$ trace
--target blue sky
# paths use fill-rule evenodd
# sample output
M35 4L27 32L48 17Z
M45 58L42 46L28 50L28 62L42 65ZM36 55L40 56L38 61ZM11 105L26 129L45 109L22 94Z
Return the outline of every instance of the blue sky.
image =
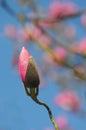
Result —
M21 80L19 76L12 67L11 63L12 55L14 50L13 46L12 41L3 36L2 37L3 27L10 23L17 25L15 26L20 26L17 20L16 20L8 14L0 7L0 130L42 130L47 127L53 127L49 118L47 112L43 107L38 105L32 101L29 97L27 97L24 91ZM55 118L56 117L59 115L63 115L67 116L70 126L74 128L74 130L86 130L86 118L81 118L65 111L64 111L60 108L53 106L53 98L58 92L59 94L59 90L57 86L57 85L50 82L51 83L47 83L45 89L40 89L39 98L41 100L47 103L50 107ZM79 31L78 34L79 40L82 35L82 37L86 35L85 31L82 29L77 25L76 25ZM74 0L78 5L82 8L86 6L86 1ZM44 1L40 0L42 1L40 2L43 6L47 6L47 5L50 0ZM84 89L82 88L78 90L82 98L83 98L83 95ZM32 50L29 51L32 52L33 55L37 56L37 54L34 54ZM13 4L12 4L13 8L17 7ZM10 4L11 5L10 1L8 0L8 1ZM86 105L85 103L85 107L86 109Z

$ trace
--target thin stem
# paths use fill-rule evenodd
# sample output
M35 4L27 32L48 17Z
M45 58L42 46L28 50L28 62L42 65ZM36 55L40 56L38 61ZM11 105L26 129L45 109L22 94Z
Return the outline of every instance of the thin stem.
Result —
M47 109L49 116L51 121L54 126L55 130L59 130L59 129L54 119L51 111L49 107L46 103L40 101L35 97L36 98L31 97L37 104L42 105Z
M47 110L51 121L54 126L55 130L59 130L59 129L54 119L51 111L49 107L46 103L42 102L37 99L37 96L34 95L33 98L28 91L28 90L23 84L26 94L32 98L37 104L44 106Z

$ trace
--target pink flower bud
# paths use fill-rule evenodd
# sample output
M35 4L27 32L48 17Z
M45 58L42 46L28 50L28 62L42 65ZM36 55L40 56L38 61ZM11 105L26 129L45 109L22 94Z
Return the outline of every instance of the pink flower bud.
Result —
M23 47L20 54L19 59L19 72L23 82L26 87L38 87L40 80L39 82L39 77L36 65L34 59L32 57L24 47Z

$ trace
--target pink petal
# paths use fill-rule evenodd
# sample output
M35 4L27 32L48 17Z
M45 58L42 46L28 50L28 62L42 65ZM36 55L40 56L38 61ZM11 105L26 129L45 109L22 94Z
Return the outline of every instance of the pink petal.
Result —
M29 60L31 56L30 55L27 50L23 47L20 54L19 59L19 69L20 75L22 79L23 83L25 81L25 77L26 73Z

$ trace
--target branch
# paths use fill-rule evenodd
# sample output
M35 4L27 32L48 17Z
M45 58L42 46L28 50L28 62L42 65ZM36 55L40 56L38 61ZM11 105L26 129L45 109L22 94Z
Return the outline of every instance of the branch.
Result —
M33 5L33 10L36 11L36 14L38 13L38 14L40 15L36 15L34 17L28 16L29 17L25 16L25 20L26 22L29 21L34 21L38 19L39 19L39 23L40 21L44 21L52 23L52 24L58 22L69 19L70 18L75 18L80 16L85 13L86 13L86 8L75 12L71 14L64 14L60 15L55 19L49 18L49 17L45 15L46 16L42 16L42 14L39 14L38 11L39 13L37 5L38 4L34 5L36 3L35 0L32 1ZM6 0L2 0L1 2L1 6L12 16L17 16L17 12L16 14L11 7L7 4Z
M73 51L74 50L70 49L72 48L67 45L65 44L67 43L63 44L63 41L59 38L56 39L51 36L47 31L46 33L46 30L40 26L37 22L37 21L44 20L44 18L42 19L39 18L38 20L38 17L33 18L29 18L24 15L23 13L19 14L15 13L7 4L5 0L3 0L1 3L2 6L10 15L23 22L27 20L30 22L32 22L30 21L34 22L37 27L41 29L40 30L53 42L56 43L61 46L63 47L68 51L72 53L78 54L78 53ZM65 18L72 16L75 16L73 17L78 16L81 14L86 12L86 9L83 10L75 13L76 14L66 16ZM85 58L86 58L86 56L84 54L80 54L79 52L79 54ZM63 18L61 17L60 17L61 19Z

